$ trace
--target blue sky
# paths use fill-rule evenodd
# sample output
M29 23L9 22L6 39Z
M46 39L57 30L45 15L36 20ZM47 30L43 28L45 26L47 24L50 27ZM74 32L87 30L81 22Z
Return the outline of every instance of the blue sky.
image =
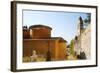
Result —
M58 12L52 11L36 11L28 10L24 10L23 13L23 26L27 25L28 27L32 25L41 24L48 26L50 26L52 28L51 35L53 37L62 37L66 40L67 40L69 44L72 38L73 39L77 33L77 29L78 19L80 15L84 20L87 16L86 13L82 13L72 12L66 12L56 11Z

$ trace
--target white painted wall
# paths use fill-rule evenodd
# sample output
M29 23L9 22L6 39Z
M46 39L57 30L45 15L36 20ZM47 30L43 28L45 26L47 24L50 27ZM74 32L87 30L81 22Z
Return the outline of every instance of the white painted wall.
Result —
M91 49L92 49L91 44L91 26L93 24L88 25L87 27L83 33L81 39L82 37L82 43L81 41L82 49L81 51L84 51L86 55L87 60L88 59L91 59L91 54L92 56Z
M10 7L11 9L10 5L10 1L12 0L0 0L0 73L14 73L10 71L10 41L11 43L10 38L10 33L11 35L10 28L11 30L10 23ZM54 73L52 72L57 73L88 73L86 72L95 73L93 72L98 73L100 72L100 64L99 67L90 68L86 68L72 69L67 69L55 70L39 71L35 71L34 73ZM46 2L63 3L72 4L76 4L91 5L97 5L100 7L100 6L99 6L100 2L99 0L31 0L29 1L35 1ZM99 36L98 41L99 45L100 43L100 33L97 35ZM100 44L98 48L99 53L99 57L100 55ZM32 73L34 72L32 71L30 72L25 72L26 73ZM100 57L99 58L99 65L100 63ZM100 25L98 25L98 28L100 28ZM99 12L97 13L100 13L100 9ZM100 24L100 20L99 23L97 24ZM100 18L100 17L99 17L98 21ZM100 31L100 29L97 30ZM25 73L23 72L21 72L21 73ZM100 14L98 15L100 16Z

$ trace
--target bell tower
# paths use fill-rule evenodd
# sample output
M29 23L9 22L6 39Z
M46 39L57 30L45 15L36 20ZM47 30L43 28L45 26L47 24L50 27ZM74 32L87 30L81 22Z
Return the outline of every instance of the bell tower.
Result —
M81 16L78 18L78 22L77 31L78 29L77 33L78 35L82 35L81 34L83 31L84 30L83 21L83 20Z
M80 54L82 50L82 43L81 45L82 38L82 34L84 30L83 21L82 17L80 16L78 19L77 31L78 41L78 48L77 53L80 57Z

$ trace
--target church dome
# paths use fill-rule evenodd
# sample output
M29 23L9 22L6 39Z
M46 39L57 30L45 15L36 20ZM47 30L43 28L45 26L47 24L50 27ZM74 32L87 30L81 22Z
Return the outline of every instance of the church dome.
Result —
M33 25L28 28L31 29L40 29L38 28L43 29L41 28L45 29L49 29L52 30L52 28L48 26L44 25L39 25L41 24L37 25Z
M51 37L51 32L52 28L48 26L42 25L33 25L29 27L30 31L30 35L32 39L46 39Z

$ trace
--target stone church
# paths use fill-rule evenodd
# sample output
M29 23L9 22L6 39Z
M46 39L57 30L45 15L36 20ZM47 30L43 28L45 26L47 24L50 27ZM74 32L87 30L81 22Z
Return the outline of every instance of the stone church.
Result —
M40 25L33 25L28 28L26 27L28 26L23 26L23 58L28 57L30 57L32 55L32 51L35 50L38 56L44 56L42 57L47 58L48 55L47 55L49 51L50 60L53 61L57 61L64 60L68 59L66 57L67 43L68 42L61 37L53 37L51 36L51 32L52 28L48 26L42 25L38 24Z

